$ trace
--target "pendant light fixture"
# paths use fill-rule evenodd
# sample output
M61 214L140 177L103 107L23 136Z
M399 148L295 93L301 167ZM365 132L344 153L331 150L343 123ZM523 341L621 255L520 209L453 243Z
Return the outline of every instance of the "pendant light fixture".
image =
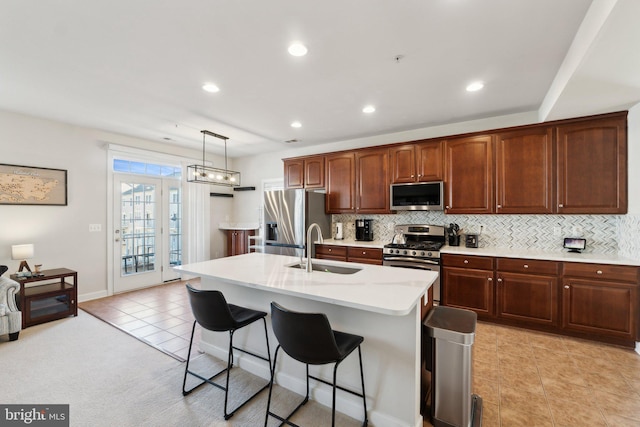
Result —
M227 166L227 140L230 139L226 137L207 130L202 130L203 138L203 152L202 165L189 165L187 168L187 181L191 182L233 187L240 186L240 172L229 170ZM210 167L205 165L205 141L206 135L212 136L224 140L225 154L225 165L224 169Z

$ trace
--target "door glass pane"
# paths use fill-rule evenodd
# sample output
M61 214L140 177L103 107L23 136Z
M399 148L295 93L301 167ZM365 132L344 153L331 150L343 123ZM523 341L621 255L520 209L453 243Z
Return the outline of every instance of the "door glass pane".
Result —
M121 182L121 239L122 275L126 275L155 270L156 266L155 260L156 244L155 240L156 220L156 185L142 184L131 182L127 183Z
M181 187L169 187L169 261L171 266L182 265L182 218Z

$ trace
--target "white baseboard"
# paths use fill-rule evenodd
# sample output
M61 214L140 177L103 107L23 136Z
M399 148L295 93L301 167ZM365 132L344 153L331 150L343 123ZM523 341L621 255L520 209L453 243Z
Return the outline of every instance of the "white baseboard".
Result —
M108 296L108 292L105 290L101 291L87 294L78 295L78 302L84 302L105 297Z
M338 391L336 395L336 410L358 420L362 419L363 411L361 398ZM269 370L264 362L253 357L248 356L242 353L236 353L234 357L237 366L248 372L269 380ZM422 427L422 421L415 426L410 426L395 418L371 409L373 403L369 397L367 401L368 415L371 424L392 427ZM304 378L295 377L280 371L276 376L275 382L280 386L304 396L306 392L306 382ZM310 399L330 408L332 404L332 392L331 387L310 379ZM200 346L201 350L222 360L227 361L227 348L223 348L201 341ZM280 351L279 358L283 357Z

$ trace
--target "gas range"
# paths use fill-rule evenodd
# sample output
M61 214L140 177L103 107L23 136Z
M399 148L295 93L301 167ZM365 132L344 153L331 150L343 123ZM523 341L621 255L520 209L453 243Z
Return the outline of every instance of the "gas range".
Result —
M438 273L438 276L433 283L433 296L434 304L438 304L440 300L440 249L445 243L445 228L441 226L411 224L395 226L396 236L393 243L385 245L383 251L383 266L417 269L430 271Z
M439 258L440 256L439 249L445 244L442 242L425 242L422 243L388 244L384 246L383 254L412 257L416 257Z
M404 239L404 243L393 243L385 245L383 251L383 258L400 257L410 260L412 258L425 258L440 259L439 249L445 244L445 229L441 226L410 224L396 226L396 237L401 235Z

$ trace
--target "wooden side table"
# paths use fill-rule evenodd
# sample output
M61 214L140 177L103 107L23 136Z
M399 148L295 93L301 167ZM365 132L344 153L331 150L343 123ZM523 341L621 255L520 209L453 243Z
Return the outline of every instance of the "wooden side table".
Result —
M9 277L20 284L19 305L22 315L22 328L70 316L77 316L77 272L66 268L43 270L41 276L18 277L14 274Z

